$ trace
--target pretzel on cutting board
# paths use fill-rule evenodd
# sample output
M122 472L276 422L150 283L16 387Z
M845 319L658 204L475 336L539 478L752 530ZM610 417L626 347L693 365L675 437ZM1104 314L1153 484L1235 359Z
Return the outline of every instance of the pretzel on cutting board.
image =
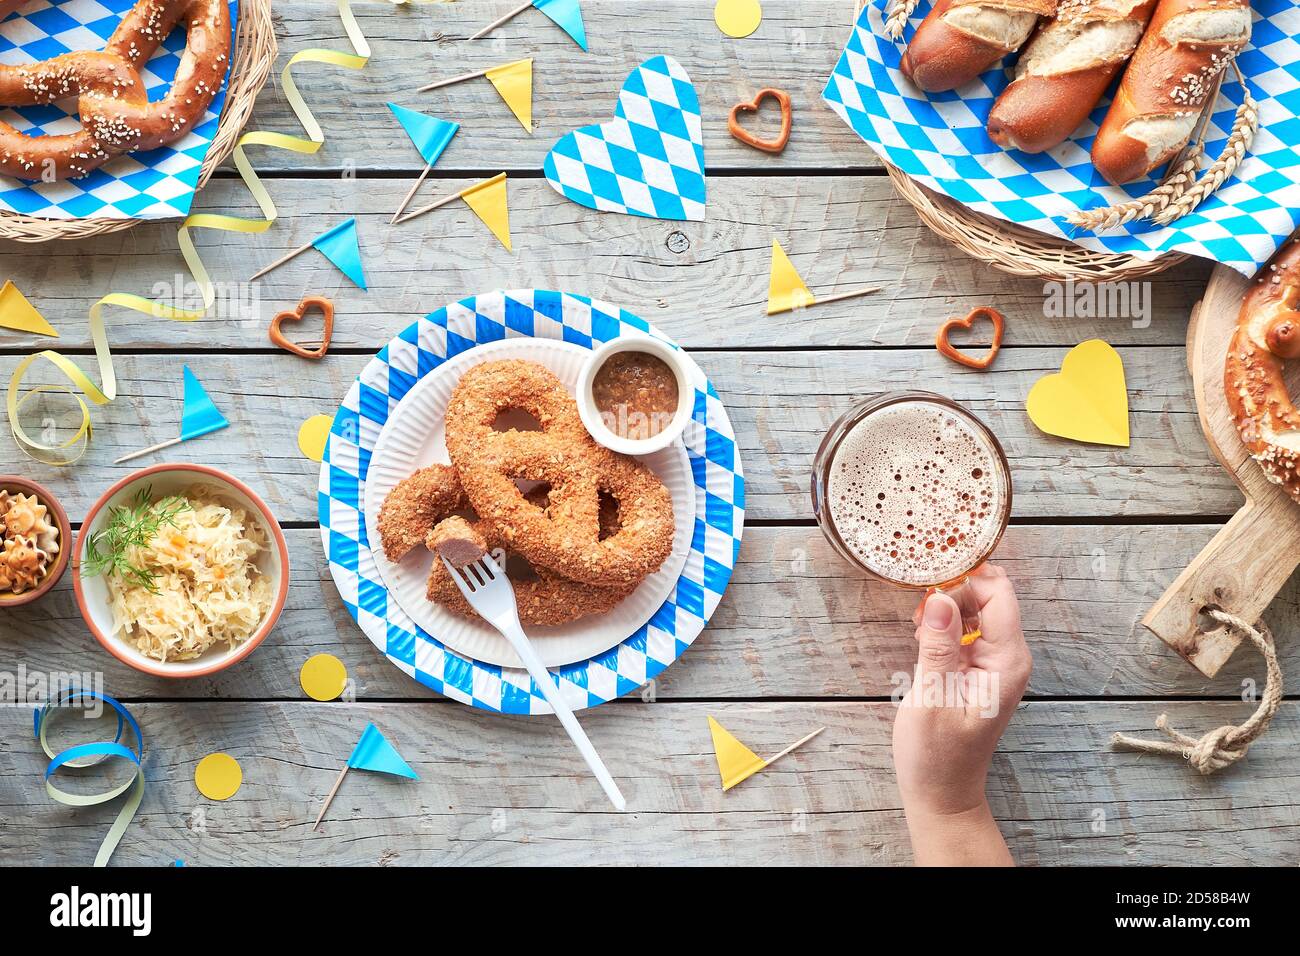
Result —
M1300 503L1300 416L1283 378L1284 361L1300 357L1300 239L1291 239L1256 276L1242 304L1236 330L1230 342L1225 364L1224 385L1228 406L1244 444L1272 482L1279 484Z

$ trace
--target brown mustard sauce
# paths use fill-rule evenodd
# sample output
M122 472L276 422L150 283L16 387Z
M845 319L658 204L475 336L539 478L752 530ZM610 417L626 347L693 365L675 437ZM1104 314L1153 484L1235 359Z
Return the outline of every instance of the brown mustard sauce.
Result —
M592 392L594 403L606 426L615 434L630 440L644 440L655 436L670 424L678 408L679 396L677 378L671 367L660 358L641 351L624 351L613 354L602 364L593 379Z

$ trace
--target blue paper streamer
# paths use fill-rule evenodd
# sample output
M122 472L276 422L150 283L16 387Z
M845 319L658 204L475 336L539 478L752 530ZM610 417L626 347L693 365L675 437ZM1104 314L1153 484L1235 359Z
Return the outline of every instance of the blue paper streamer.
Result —
M70 806L91 806L110 802L125 793L130 792L99 848L94 863L96 867L105 867L142 802L145 780L142 764L143 740L138 723L125 706L109 696L90 690L71 687L34 712L34 734L50 761L44 773L46 789L51 798ZM48 743L50 717L77 702L100 700L116 712L117 726L113 740L75 745L57 753ZM76 794L65 792L54 786L51 779L60 768L88 768L108 758L124 759L135 765L136 771L132 779L123 784L97 794ZM124 729L129 727L135 739L135 749L122 743Z

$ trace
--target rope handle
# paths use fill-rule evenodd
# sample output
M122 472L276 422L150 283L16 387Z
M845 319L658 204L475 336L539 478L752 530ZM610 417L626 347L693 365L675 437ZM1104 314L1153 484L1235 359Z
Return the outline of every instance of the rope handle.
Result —
M1266 731L1280 704L1283 694L1283 679L1272 633L1262 621L1254 625L1218 608L1206 608L1204 613L1250 641L1263 657L1266 667L1266 684L1263 696L1255 712L1240 726L1226 725L1207 732L1199 738L1193 738L1169 726L1167 714L1161 714L1154 725L1172 741L1152 740L1133 737L1116 732L1112 738L1112 747L1139 752L1174 755L1184 758L1200 773L1208 776L1234 763L1245 756L1250 745Z

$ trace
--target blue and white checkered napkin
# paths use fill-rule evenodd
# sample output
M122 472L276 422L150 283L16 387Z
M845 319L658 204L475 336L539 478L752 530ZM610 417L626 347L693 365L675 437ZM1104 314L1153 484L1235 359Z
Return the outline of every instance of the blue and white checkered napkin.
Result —
M161 149L119 156L84 178L51 183L33 183L0 176L0 209L50 219L111 218L165 219L188 214L200 170L215 132L226 93L225 84L201 120L185 137ZM44 60L73 51L102 49L124 15L138 0L48 0L30 4L0 24L0 63L16 65ZM74 99L65 103L15 108L0 107L0 118L27 135L75 133L81 127ZM151 101L165 97L186 45L185 31L175 30L140 71ZM237 18L237 0L230 0L232 27Z
M568 199L593 209L670 220L702 221L705 217L706 190L701 112L698 96L686 70L673 58L661 55L645 61L630 74L620 91L613 120L572 131L558 141L544 160L544 173L550 185Z
M995 68L959 91L926 95L904 78L897 67L905 44L932 4L925 0L918 5L903 41L888 40L883 31L884 0L875 0L863 11L825 89L823 98L881 157L926 185L986 214L1069 239L1086 248L1150 258L1167 251L1184 252L1222 262L1247 275L1253 273L1300 224L1300 10L1294 0L1254 0L1253 40L1237 59L1260 106L1260 130L1249 155L1233 177L1195 211L1166 228L1140 221L1095 235L1076 229L1063 218L1068 211L1101 207L1149 191L1156 182L1150 179L1118 189L1107 185L1095 172L1088 153L1109 102L1106 98L1075 137L1048 153L1036 155L1004 150L988 138L984 126L993 101L1009 81L1005 69ZM1243 93L1230 74L1206 135L1207 156L1220 155Z

